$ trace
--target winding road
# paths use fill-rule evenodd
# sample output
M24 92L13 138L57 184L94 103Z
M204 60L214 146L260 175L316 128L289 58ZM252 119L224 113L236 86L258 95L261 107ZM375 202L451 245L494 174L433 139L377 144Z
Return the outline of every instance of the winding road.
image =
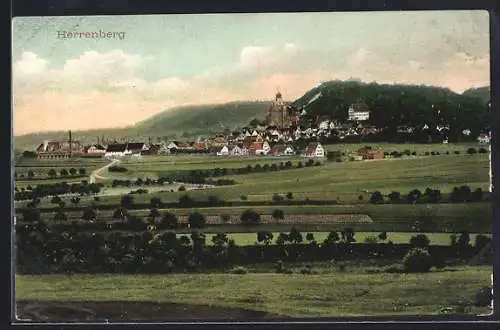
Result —
M117 164L121 162L120 161L119 159L114 159L108 164L96 170L92 171L89 178L89 183L95 183L97 179L104 180L102 179L107 179L107 178L100 175L101 172L108 169L109 167Z

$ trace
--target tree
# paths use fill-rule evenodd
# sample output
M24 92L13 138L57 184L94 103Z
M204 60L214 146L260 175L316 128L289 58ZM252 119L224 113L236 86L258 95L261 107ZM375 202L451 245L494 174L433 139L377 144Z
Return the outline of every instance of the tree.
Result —
M86 169L84 168L80 168L79 170L79 174L83 176L84 175L86 175Z
M287 199L292 200L293 198L293 193L292 192L288 192L286 196Z
M272 218L276 221L283 220L284 218L284 212L280 209L275 209L272 214Z
M263 243L267 246L268 245L272 242L273 236L272 232L268 231L258 231L257 234L257 240L259 243Z
M174 214L170 212L166 211L162 216L160 224L160 229L176 229L178 226L178 217ZM191 227L193 226L190 223Z
M470 243L470 236L468 232L464 231L462 231L457 241L457 245L462 246L468 246Z
M57 173L55 169L50 169L48 172L48 176L51 178L55 178L57 175Z
M342 240L346 243L351 243L356 242L355 238L354 237L355 234L353 229L351 228L343 228L345 229L341 232Z
M70 168L69 173L72 175L70 176L75 176L77 174L77 170L74 168Z
M373 192L370 198L370 202L373 204L378 204L383 203L384 199L382 193L380 191L377 191Z
M71 201L75 206L79 204L80 200L80 198L78 197L73 197L71 200Z
M187 195L184 195L179 198L179 203L178 201L179 206L184 207L189 207L193 206L195 202L194 201L192 198Z
M229 239L225 233L218 233L212 237L212 242L214 246L218 247L222 247L226 246L229 241Z
M250 209L246 210L241 214L240 219L243 224L250 225L255 225L259 224L261 220L260 215L256 212Z
M32 178L35 177L35 174L33 170L29 170L27 173L28 178Z
M295 226L292 226L290 233L288 235L289 240L291 243L298 244L302 242L303 241L303 237L301 233L297 230Z
M60 176L63 176L64 177L69 175L68 171L66 169L62 169L60 172Z
M414 272L418 273L423 272L428 272L432 266L433 260L430 254L427 249L417 247L410 249L403 259L404 271L409 273Z
M411 191L410 192L407 196L407 202L411 204L413 204L419 202L420 198L422 194L418 189L415 189Z
M313 233L307 233L306 236L306 240L311 243L314 243L315 242L315 238Z
M149 217L153 223L155 222L156 218L160 217L161 215L159 211L157 210L159 209L154 208L150 210Z
M198 212L193 212L195 213L190 214L188 218L188 222L190 226L190 228L204 228L205 224L205 218L202 214Z
M288 234L284 233L280 233L277 238L276 240L276 244L281 246L285 245L285 244L289 239Z
M156 208L160 208L162 204L162 202L160 198L158 197L153 197L150 199L150 203L151 207Z
M131 207L134 203L134 199L132 195L131 194L127 194L123 196L122 197L120 201L120 206L127 209Z
M326 239L324 240L323 244L325 245L334 244L340 240L340 238L337 232L333 231L331 231L328 235Z
M56 195L57 196L55 196L51 199L51 203L54 204L58 204L62 201L60 197Z
M257 119L256 118L252 119L249 123L249 126L253 128L257 127L260 123L261 122Z
M63 211L64 210L59 209L56 213L54 217L54 220L57 221L67 221L68 217L67 216Z
M82 217L83 220L91 221L95 221L97 216L97 214L94 208L89 206L84 209Z
M400 192L394 191L388 195L388 196L391 202L394 203L399 203L401 200L401 196Z
M411 245L417 248L425 248L429 246L430 245L430 241L428 237L424 234L418 234L420 235L413 236L411 237L410 242Z
M124 219L128 214L126 209L121 207L120 207L116 209L115 210L113 214L113 218L116 219Z
M385 232L381 232L378 236L378 239L382 241L385 241L387 238L387 232L383 231Z

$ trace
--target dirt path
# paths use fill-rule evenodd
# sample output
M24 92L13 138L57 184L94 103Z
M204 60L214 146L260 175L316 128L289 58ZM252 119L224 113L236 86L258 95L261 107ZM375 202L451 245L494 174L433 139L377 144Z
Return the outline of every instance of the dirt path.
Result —
M128 302L114 301L92 302L84 302L29 301L17 301L16 312L18 321L47 322L84 321L169 321L224 320L259 319L268 319L280 316L269 314L265 312L249 310L238 308L228 308L204 305L148 302Z
M95 183L97 179L103 180L107 178L100 175L98 174L105 170L109 168L109 167L117 164L121 162L120 161L119 159L115 159L108 164L92 172L89 178L89 183Z

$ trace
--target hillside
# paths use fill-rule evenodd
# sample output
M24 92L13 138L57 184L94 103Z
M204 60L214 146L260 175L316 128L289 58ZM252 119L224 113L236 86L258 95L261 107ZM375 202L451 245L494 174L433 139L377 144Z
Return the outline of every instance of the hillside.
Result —
M490 87L488 86L483 86L485 87L473 88L469 89L463 92L462 95L471 97L475 97L479 98L484 102L486 103L490 101L491 95Z
M269 102L257 102L243 101L241 102L234 102L217 105L206 105L179 107L172 110L166 111L137 124L134 129L141 134L152 135L179 134L189 133L190 135L197 134L204 134L222 131L226 129L232 130L247 125L252 118L264 119L268 110Z
M179 107L165 111L138 123L134 127L80 131L73 131L74 139L86 143L96 143L99 136L122 138L128 138L139 140L146 140L150 137L172 138L184 136L194 137L198 135L205 135L247 125L253 118L264 119L270 102L260 102L242 101L216 105L199 105ZM14 137L14 144L16 149L34 149L44 140L54 140L67 139L68 135L67 131L58 132L43 132Z
M364 102L371 110L369 122L380 127L393 127L397 125L419 125L436 123L436 116L439 109L439 115L446 123L453 124L458 128L462 126L477 130L487 125L489 116L487 108L481 98L469 94L461 95L444 88L428 86L406 85L391 85L372 83L363 83L355 81L329 81L315 87L307 92L293 103L295 107L305 110L304 121L313 122L322 117L328 117L342 120L346 120L349 105L358 102Z

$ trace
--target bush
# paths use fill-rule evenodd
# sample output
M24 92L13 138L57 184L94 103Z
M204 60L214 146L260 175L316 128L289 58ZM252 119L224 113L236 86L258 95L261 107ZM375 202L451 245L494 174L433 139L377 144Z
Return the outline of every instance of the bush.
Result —
M367 236L364 241L365 243L370 244L374 244L378 243L378 238L375 236Z
M488 150L484 148L479 148L478 150L478 154L479 153L483 154L488 153Z
M184 185L181 185L178 189L178 191L186 191L186 189Z
M111 172L127 172L128 170L127 168L119 166L112 166L108 168L108 171Z
M249 198L245 195L241 195L240 198L242 201L245 201Z
M236 266L238 267L233 267L230 271L230 273L235 274L247 274L248 272L248 271L245 267L241 266Z
M128 208L133 205L134 201L133 195L127 194L123 196L122 197L120 203L121 206L125 208Z
M388 236L387 237L387 232L383 231L385 232L381 232L378 236L378 239L382 241L385 241L386 240Z
M388 195L388 196L391 202L394 203L399 203L401 200L401 196L400 192L394 191Z
M481 234L476 236L474 245L475 249L480 250L481 250L485 247L491 242L491 238L487 236Z
M382 193L380 191L376 191L371 195L370 199L370 203L377 204L383 203L384 201L384 199Z
M476 154L477 152L478 151L474 148L468 148L467 150L467 154Z
M433 264L433 259L429 253L427 249L419 248L411 248L408 252L403 259L403 263L404 271L408 273L420 273L429 272Z
M492 289L491 287L487 287L485 286L480 289L476 292L474 304L477 307L482 307L489 306L491 303L493 298L492 291L491 293Z
M281 196L277 194L274 194L272 198L273 201L275 202L279 202L284 200L285 199Z
M293 198L293 193L292 192L288 192L286 196L287 199L292 200Z
M163 229L176 229L178 226L178 219L176 215L170 212L165 212L160 219L158 229L162 230Z
M240 219L243 224L251 225L255 225L259 224L261 219L259 214L256 212L250 209L246 210L241 214Z
M430 241L428 237L424 234L418 234L420 235L412 236L410 240L410 244L414 247L419 248L424 248L429 246L430 245Z
M198 212L193 212L188 218L188 222L190 226L190 228L204 228L205 226L205 222L206 222L205 218L202 214Z
M453 154L459 155L460 153L461 152L457 150L453 152L455 153Z

